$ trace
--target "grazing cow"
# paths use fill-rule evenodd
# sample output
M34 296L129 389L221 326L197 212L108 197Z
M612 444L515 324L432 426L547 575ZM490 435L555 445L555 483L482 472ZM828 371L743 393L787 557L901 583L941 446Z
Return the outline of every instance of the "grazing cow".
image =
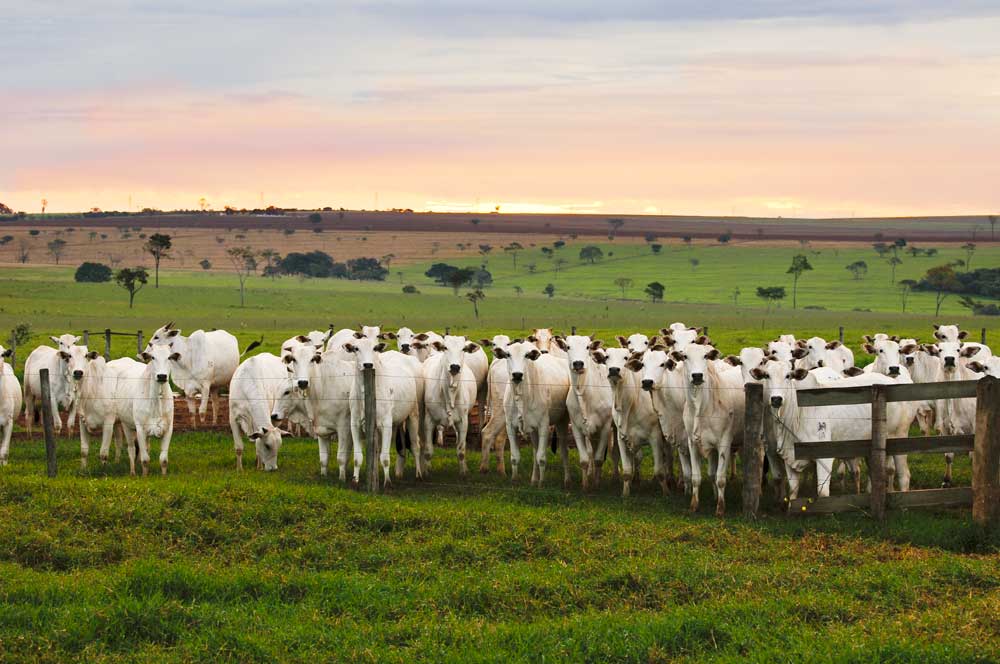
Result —
M432 447L431 441L426 441L422 447L420 436L421 410L423 398L423 383L420 365L417 360L395 351L387 351L384 343L358 333L353 340L344 344L344 350L354 356L356 372L350 395L352 437L363 442L368 427L374 427L376 439L380 441L380 461L383 468L385 485L389 485L390 448L396 431L405 425L414 457L417 477L422 478L428 473ZM375 422L366 422L365 415L363 371L367 368L375 368ZM396 478L402 478L404 458L401 450L396 465ZM375 463L375 459L369 459L369 463Z
M478 352L482 352L480 347L461 336L446 335L442 342L433 342L437 354L430 357L421 365L424 388L423 440L430 442L437 427L452 427L456 433L456 445L460 475L467 475L466 446L470 410L476 402L477 382L468 361Z
M506 349L494 348L494 355L507 361L509 383L504 395L504 411L508 437L511 447L512 480L517 480L520 455L517 436L522 435L531 442L534 458L531 479L531 485L542 486L547 458L547 445L550 425L555 427L559 450L563 464L564 488L570 485L570 477L567 444L569 418L566 402L570 385L570 377L565 361L542 352L531 342L511 343Z
M22 395L21 386L12 368L5 360L12 355L14 351L0 347L0 466L5 466L8 460L10 442L14 424L20 412L22 403Z
M828 367L837 372L841 372L853 366L855 361L853 351L838 340L827 342L822 338L813 336L807 340L798 340L798 346L805 349L807 353L799 362L798 366L805 369L810 370L820 367Z
M362 441L353 439L350 420L351 416L350 392L355 380L355 363L339 359L337 352L323 351L322 347L312 348L299 346L283 349L282 360L288 372L288 380L271 412L271 423L275 424L286 418L293 420L304 418L310 431L317 437L321 476L327 476L330 439L336 434L338 447L337 454L340 481L345 482L350 451L354 450L354 471L352 485L356 487L359 483L361 465L363 461Z
M622 348L626 348L633 353L644 353L654 341L645 335L640 333L635 333L626 338L622 335L618 335L616 338Z
M182 358L174 363L172 376L174 383L183 391L187 405L197 428L206 416L210 399L212 407L212 423L217 423L219 389L228 386L239 364L241 355L236 337L222 329L208 332L197 330L188 336L182 335L180 330L170 322L157 330L150 339L145 349L147 353L155 346L166 346ZM245 349L244 354L260 345L261 341L254 341ZM196 408L196 398L200 400Z
M612 417L617 430L619 451L622 466L623 496L628 496L635 473L634 461L643 444L648 444L651 448L654 464L654 480L659 482L664 495L669 494L668 475L664 467L664 453L671 453L666 446L658 415L653 408L651 399L643 392L641 374L643 366L640 354L633 354L626 348L611 348L592 351L595 362L605 366L612 393Z
M165 476L167 472L169 447L173 430L174 402L169 380L171 368L180 358L180 353L165 345L157 344L139 355L145 364L124 357L111 363L116 376L114 395L115 415L122 427L130 462L130 474L134 476L137 447L144 476L148 475L149 453L149 437L161 438L160 461L161 473ZM106 451L102 449L102 456L106 456Z
M709 472L715 478L716 516L723 516L725 511L725 487L733 447L742 443L744 408L743 384L740 370L720 360L721 354L717 349L707 345L691 344L683 351L672 351L666 367L671 370L682 361L686 395L684 413L684 423L688 436L690 450L692 491L691 504L692 512L698 509L701 478L700 459L705 458L709 461Z
M979 374L963 360L980 354L981 350L979 345L964 344L960 341L943 341L933 345L926 345L922 348L931 355L940 359L942 364L941 380L948 381L979 380ZM938 427L944 435L975 434L976 416L976 398L963 398L961 399L942 399L938 416ZM951 487L954 453L945 453L946 469L942 485Z
M335 331L337 332L330 334L326 341L326 350L329 352L339 352L343 350L344 344L353 340L356 333L353 329L346 328Z
M495 356L489 367L487 382L488 389L487 402L487 412L489 417L481 428L481 454L480 473L488 473L491 451L495 449L497 453L497 470L500 475L505 476L506 421L503 408L504 395L509 381L506 360ZM482 339L479 345L505 351L512 341L508 335L497 335L490 339Z
M31 352L25 362L24 370L23 400L25 407L25 422L30 436L36 412L36 403L41 401L41 388L40 373L41 369L49 369L50 392L54 431L59 434L62 429L62 421L58 409L63 408L68 412L67 423L67 432L72 433L76 418L78 387L87 367L87 347L73 345L64 350L58 350L48 346L39 346Z
M116 418L116 409L114 400L117 378L116 370L96 351L86 353L87 367L79 384L77 413L79 418L79 423L81 450L81 469L87 469L90 441L90 434L100 431L101 435L100 457L103 464L108 461L108 452L113 435ZM115 447L120 455L120 447Z
M281 395L290 388L288 384L288 371L281 358L266 352L251 357L240 364L230 381L229 390L229 420L236 456L236 467L238 471L243 471L244 434L255 444L256 468L275 472L278 468L278 454L281 448L283 431L272 422L272 412ZM307 348L303 343L296 348ZM316 352L314 348L310 348L310 352Z
M405 355L411 355L415 357L422 363L429 357L437 352L434 346L435 342L443 342L443 337L438 333L431 331L416 334L410 328L402 327L396 333L388 332L382 335L387 338L396 340L400 352Z
M572 335L565 338L557 337L555 342L566 354L570 380L570 389L567 396L566 404L572 429L572 434L579 454L583 490L600 483L600 470L614 435L612 413L613 398L607 372L602 369L591 354L602 347L601 340L593 340L588 336Z

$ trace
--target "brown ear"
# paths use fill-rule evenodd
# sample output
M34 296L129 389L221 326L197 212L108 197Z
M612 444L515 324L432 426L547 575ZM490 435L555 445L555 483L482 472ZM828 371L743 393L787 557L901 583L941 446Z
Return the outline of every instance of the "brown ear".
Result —
M866 343L870 343L874 342L874 338L870 335L863 335L862 340Z
M310 341L308 337L304 335L301 334L296 337L296 340L302 343L306 343L306 342Z
M442 343L438 341L433 341L430 345L439 352L443 352L446 350L446 346Z
M935 357L940 357L940 351L936 345L930 344L924 344L920 347L923 351Z
M892 335L888 337L888 340L898 342L900 339L901 338L897 335Z
M712 345L712 340L705 335L700 335L695 341L696 344L701 345Z
M180 332L180 330L172 330L168 332L166 336L169 337L173 337L177 336Z
M806 348L807 344L805 340L800 339L796 341L796 346L800 348Z
M282 358L283 363L287 364L291 364L294 360L294 359L293 355L289 354L288 355L284 355Z
M138 355L139 359L140 359L145 362L149 362L152 358L152 356L148 353L147 352L143 352Z
M664 351L668 350L668 347L662 344L658 343L658 344L653 345L648 349L651 351Z
M908 344L900 348L900 352L907 355L911 354L917 350L918 346L917 344Z
M792 371L791 375L794 380L800 381L804 379L808 376L808 370L803 368L799 368Z
M733 366L741 366L742 362L740 358L734 355L730 355L726 357L725 356L724 361Z
M344 350L350 353L356 353L358 349L357 348L357 347L350 343L346 343L342 346Z
M874 346L870 343L866 343L862 345L862 347L866 353L872 355L876 354L876 350Z
M627 347L627 338L622 335L618 335L617 334L616 339L621 347Z
M175 352L168 356L168 360L175 361L179 360L181 356L179 352Z
M767 372L760 368L755 368L750 371L750 374L754 379L759 381L767 379Z
M802 359L808 355L808 349L804 347L797 347L791 352L791 356L795 359Z
M835 341L828 342L825 347L827 349L832 350L837 348L841 346L842 345L840 341L839 340L835 340Z
M393 340L397 339L397 337L396 333L389 331L379 336Z
M967 346L961 349L960 354L963 357L968 358L973 356L980 352L981 348L977 346Z
M958 338L959 340L963 340L968 336L968 332L964 330L960 330L958 334Z
M61 359L69 361L68 360L71 358L70 354L64 351L59 351L58 354Z
M475 343L469 342L463 348L464 353L474 353L481 348Z
M629 369L634 372L638 372L642 370L643 366L642 361L638 359L632 358L626 362L625 366Z
M255 441L262 437L261 433L255 432L248 436L249 439Z
M529 352L525 354L525 358L532 361L537 360L542 354L538 349L534 349Z
M91 360L96 360L101 355L96 351L91 351L86 354L86 359ZM5 356L7 356L13 351L5 351Z
M534 334L527 336L527 341L532 343L536 343L538 339L537 338Z
M569 347L568 346L565 341L561 336L555 336L554 339L558 347L564 351L567 351Z
M416 334L413 338L419 341L425 341L430 337L425 333Z
M666 368L671 371L678 365L673 359L668 359L665 364L666 364Z
M384 352L387 348L387 344L383 342L378 343L380 344L375 345L373 350L378 353L380 353Z
M514 339L510 342L511 344L516 343L522 343L525 341L521 338L519 337Z
M603 347L603 342L598 339L594 339L588 347L588 350L593 351L599 349Z
M353 338L357 339L361 339L364 338L364 334L359 331L357 331L353 333Z
M939 324L933 324L934 329L937 330L941 327L940 326Z
M705 358L709 360L717 360L721 356L721 352L716 348L712 348L709 352L705 354Z
M967 364L967 368L975 372L980 373L985 373L987 368L987 367L977 361L972 361Z
M493 346L493 342L491 340L487 339L481 339L480 341L480 345L486 347L491 347Z
M322 362L322 357L323 359L322 353L318 352L317 353L316 352L311 360L312 363L316 363L318 364Z
M410 344L411 348L415 349L420 350L424 349L428 347L428 345L420 342L414 342Z
M684 354L679 351L673 351L669 354L673 360L678 363L686 359Z
M845 376L850 377L854 377L864 374L863 370L857 367L849 367L842 372Z
M595 350L591 354L593 361L598 364L605 364L607 360L607 356L602 352Z
M163 326L165 328L164 329L168 330L173 328L174 323L175 322L171 321L169 322Z
M508 359L510 356L508 352L502 348L496 347L493 352L496 358L504 359Z

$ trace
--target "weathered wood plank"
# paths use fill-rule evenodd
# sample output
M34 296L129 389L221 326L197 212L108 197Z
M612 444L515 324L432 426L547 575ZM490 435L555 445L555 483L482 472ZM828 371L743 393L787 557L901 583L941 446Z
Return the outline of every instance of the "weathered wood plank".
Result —
M877 384L872 386L871 427L872 442L868 453L870 489L870 507L872 517L879 521L885 521L886 503L886 495L889 490L885 465L886 457L887 425L887 386Z
M976 396L976 380L969 381L951 381L930 383L885 385L886 402L931 400L957 398L971 398ZM863 404L871 402L871 385L839 388L832 387L797 390L798 406L808 407L838 405Z
M828 514L855 511L867 511L870 506L870 494L845 494L819 498L799 498L789 502L789 515Z
M886 502L889 509L901 509L919 507L964 507L972 505L973 496L972 487L954 487L943 489L916 490L907 492L888 492ZM827 514L870 510L870 494L847 494L820 498L800 498L790 502L789 513L797 515Z
M912 438L891 438L886 440L886 455L919 453L964 453L972 451L974 438L972 435L951 435L947 436L916 437ZM871 443L869 439L821 442L801 442L795 444L795 458L799 460L810 460L830 458L846 458L867 456Z
M1000 379L985 376L979 383L976 419L976 430L973 457L973 469L972 484L974 493L973 516L976 523L983 525L1000 525Z
M765 451L763 427L765 409L762 383L751 382L745 385L745 411L742 462L744 474L742 496L744 516L753 518L758 516L763 474L763 462Z

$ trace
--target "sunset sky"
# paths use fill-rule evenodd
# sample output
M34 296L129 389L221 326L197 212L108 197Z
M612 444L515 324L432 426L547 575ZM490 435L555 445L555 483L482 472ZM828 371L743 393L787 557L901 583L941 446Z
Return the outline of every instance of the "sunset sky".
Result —
M388 207L441 210L557 211L808 216L988 213L1000 208L1000 3L957 0L787 0L716 2L572 0L425 0L306 2L259 0L113 0L0 2L4 28L0 46L0 202L36 213L44 196L51 211L133 208L195 208L203 195L212 206Z

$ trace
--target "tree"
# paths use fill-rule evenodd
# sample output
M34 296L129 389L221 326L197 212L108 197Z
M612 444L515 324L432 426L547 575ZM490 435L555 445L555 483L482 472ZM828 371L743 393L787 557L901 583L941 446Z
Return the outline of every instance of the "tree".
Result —
M486 296L484 292L478 288L473 291L467 292L465 297L473 304L475 317L478 321L479 315L479 304Z
M11 242L15 239L14 236L10 235L4 235L0 240L0 246L3 246L10 243Z
M322 222L322 216L319 212L314 212L308 215L308 219L311 223L318 224Z
M649 245L651 250L653 254L660 254L663 247L663 245L659 243L653 243Z
M240 297L241 307L245 306L245 284L247 279L256 273L258 266L258 254L255 250L248 246L242 247L230 247L226 252L238 276L240 287Z
M272 248L266 248L260 251L260 257L265 260L265 265L261 275L266 276L270 276L273 280L280 276L280 271L279 266L281 257L278 251Z
M385 266L386 270L391 268L391 263L397 256L393 253L389 253L381 256L381 263Z
M697 258L691 257L693 258L689 258L689 262L693 271L695 271L700 264L700 260Z
M562 240L557 240L553 242L553 248L557 250L562 248L566 246L566 242Z
M512 287L514 291L517 296L521 296L523 293L523 289L520 285L516 285Z
M940 306L950 293L948 293L958 285L958 281L954 269L951 265L941 265L928 270L924 278L927 283L935 293L936 302L935 317L939 316Z
M896 267L902 263L901 259L894 255L887 260L889 264L891 269L891 284L895 284L895 279Z
M727 231L716 238L720 244L728 244L732 238L732 234L731 231Z
M208 270L212 268L212 264L210 260L206 258L207 259L202 259L199 263L203 270Z
M503 247L503 252L511 254L513 262L513 268L515 272L517 269L517 259L518 253L525 248L518 242L515 241Z
M475 270L470 268L459 268L449 274L445 280L446 284L452 287L456 296L459 290L471 282L475 275Z
M64 252L67 243L63 239L56 238L47 243L48 253L54 258L57 265L59 264L61 256Z
M797 309L797 283L802 274L806 271L810 271L813 269L806 256L802 254L798 254L793 257L792 262L786 273L793 275L793 309Z
M353 280L370 280L383 281L389 273L389 270L382 266L378 259L370 257L349 258L346 263L347 272L346 277Z
M785 288L783 287L774 286L770 287L756 287L756 296L761 299L765 300L767 303L767 312L770 313L772 303L784 299L786 295Z
M854 280L862 280L867 273L868 269L866 262L862 260L858 260L846 266L846 269L852 273Z
M900 293L902 308L902 312L905 313L909 296L914 288L918 283L914 280L910 279L904 279L899 282L897 288L899 289Z
M420 291L413 285L408 284L402 287L402 292L405 294L419 294Z
M74 276L75 282L101 283L110 281L113 275L110 267L103 264L91 262L83 262L77 269Z
M663 300L665 290L665 286L661 283L656 281L648 283L644 289L645 294L649 296L652 302L658 302Z
M597 261L603 258L603 251L598 246L592 245L588 245L580 250L579 257L581 261L587 261L593 264Z
M478 246L480 254L484 256L488 255L492 251L493 247L489 244L480 244Z
M965 271L967 272L971 270L972 259L977 247L976 243L970 243L963 244L961 248L965 251L966 256L965 265Z
M733 297L734 307L738 307L738 301L741 294L741 290L737 285L731 293L732 299Z
M554 284L550 283L545 286L543 293L547 295L549 298L553 298L556 291L556 288Z
M158 288L158 275L161 259L170 257L169 251L172 245L171 236L165 234L155 233L148 238L143 247L145 252L153 256L155 273L154 288Z
M13 214L13 209L0 201L0 214L5 215L9 215Z
M622 228L625 224L625 220L621 218L613 218L607 220L612 235Z
M137 267L133 268L125 268L118 270L115 274L115 281L118 286L128 291L129 295L129 309L133 308L134 297L148 282L148 271L143 267Z
M541 250L542 254L547 258L551 259L552 258L554 254L554 250L552 248L548 247L542 247Z
M564 258L560 257L554 261L555 269L556 274L558 275L561 269L567 264L568 264L568 260Z
M882 242L878 242L872 245L874 249L880 258L884 258L886 254L890 252L891 250L890 246Z
M691 247L692 241L692 237L688 235L682 237L682 240L686 246L690 249Z
M623 301L625 297L626 288L627 289L632 286L633 282L632 278L622 277L614 279L614 283L621 291Z

